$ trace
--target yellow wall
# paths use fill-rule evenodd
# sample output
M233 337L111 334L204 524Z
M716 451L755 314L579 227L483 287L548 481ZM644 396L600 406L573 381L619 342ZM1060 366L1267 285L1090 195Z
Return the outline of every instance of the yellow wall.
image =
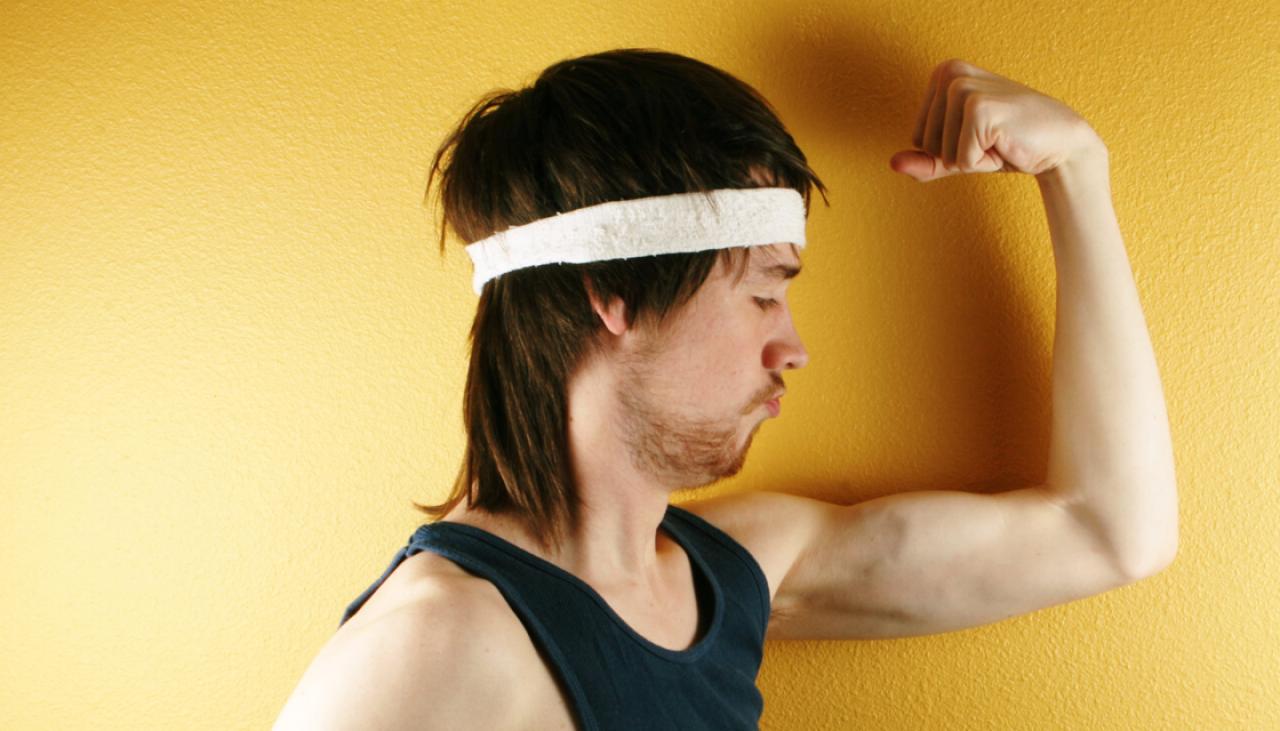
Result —
M469 103L491 87L523 85L553 60L620 46L650 46L692 55L736 73L770 97L832 191L830 209L816 204L793 308L813 361L788 377L787 411L760 432L745 471L715 490L776 489L847 502L913 489L1004 489L1043 478L1048 441L1054 290L1052 251L1037 189L1028 176L965 176L923 185L889 171L888 157L906 146L932 65L955 55L1063 99L1093 124L1111 149L1115 203L1161 368L1177 455L1183 540L1173 568L1125 589L958 633L880 642L770 643L761 675L766 729L1280 729L1280 460L1280 255L1279 196L1280 11L1274 3L989 2L684 2L290 3L7 3L5 4L0 25L0 729L266 728L350 601L377 577L422 518L408 503L442 496L462 454L460 397L474 296L462 250L438 258L434 215L421 202L430 153Z

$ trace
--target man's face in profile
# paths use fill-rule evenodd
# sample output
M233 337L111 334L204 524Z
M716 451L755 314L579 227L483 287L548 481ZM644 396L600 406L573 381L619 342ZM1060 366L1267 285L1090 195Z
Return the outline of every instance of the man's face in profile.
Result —
M746 273L738 283L722 259L690 301L655 330L647 326L638 331L639 344L621 364L624 383L634 384L620 393L620 427L636 467L680 488L706 485L739 473L756 430L771 415L765 403L783 392L782 370L803 366L809 359L793 323L785 295L789 282L783 272L797 270L801 265L793 244L750 247Z

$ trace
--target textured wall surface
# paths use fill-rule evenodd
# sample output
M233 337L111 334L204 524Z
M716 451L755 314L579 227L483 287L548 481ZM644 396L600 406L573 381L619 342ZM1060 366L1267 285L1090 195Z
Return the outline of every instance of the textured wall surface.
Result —
M767 729L1280 729L1280 456L1280 229L1279 216L1280 11L1274 3L987 2L957 1L546 3L105 3L67 0L58 3L8 2L0 13L0 602L0 729L267 728L349 602L370 583L423 518L409 504L443 496L462 451L460 397L473 304L469 263L456 243L440 258L434 214L422 201L429 158L449 126L483 91L523 85L553 60L609 48L644 45L696 56L738 75L769 97L831 190L831 207L813 206L804 275L791 289L792 308L812 361L788 377L787 412L761 430L745 470L712 491L777 489L845 503L915 489L1002 490L1042 479L1049 440L1055 266L1040 198L1029 176L961 176L923 185L888 169L889 156L906 146L933 65L958 56L1061 99L1086 117L1110 147L1114 201L1160 366L1176 450L1182 529L1178 560L1164 573L1116 591L955 633L884 641L769 643L760 677Z

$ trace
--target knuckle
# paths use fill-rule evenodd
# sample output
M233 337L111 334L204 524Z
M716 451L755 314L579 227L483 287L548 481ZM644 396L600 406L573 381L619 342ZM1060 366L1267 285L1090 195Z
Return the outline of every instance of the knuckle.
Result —
M970 67L966 62L958 58L953 57L944 61L941 65L944 70L951 75L956 76L965 75L969 73Z

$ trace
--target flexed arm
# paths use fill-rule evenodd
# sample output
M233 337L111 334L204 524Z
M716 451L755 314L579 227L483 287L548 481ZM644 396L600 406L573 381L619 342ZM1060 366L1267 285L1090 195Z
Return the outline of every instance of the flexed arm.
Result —
M902 151L891 159L891 168L925 182L956 173L1012 171L1034 174L1046 208L1057 273L1057 308L1053 357L1053 415L1047 486L1062 496L1071 510L1106 542L1127 574L1140 575L1169 564L1177 547L1178 507L1170 431L1158 369L1111 198L1108 150L1093 129L1067 106L1032 89L954 58L936 67L912 139L921 150Z

